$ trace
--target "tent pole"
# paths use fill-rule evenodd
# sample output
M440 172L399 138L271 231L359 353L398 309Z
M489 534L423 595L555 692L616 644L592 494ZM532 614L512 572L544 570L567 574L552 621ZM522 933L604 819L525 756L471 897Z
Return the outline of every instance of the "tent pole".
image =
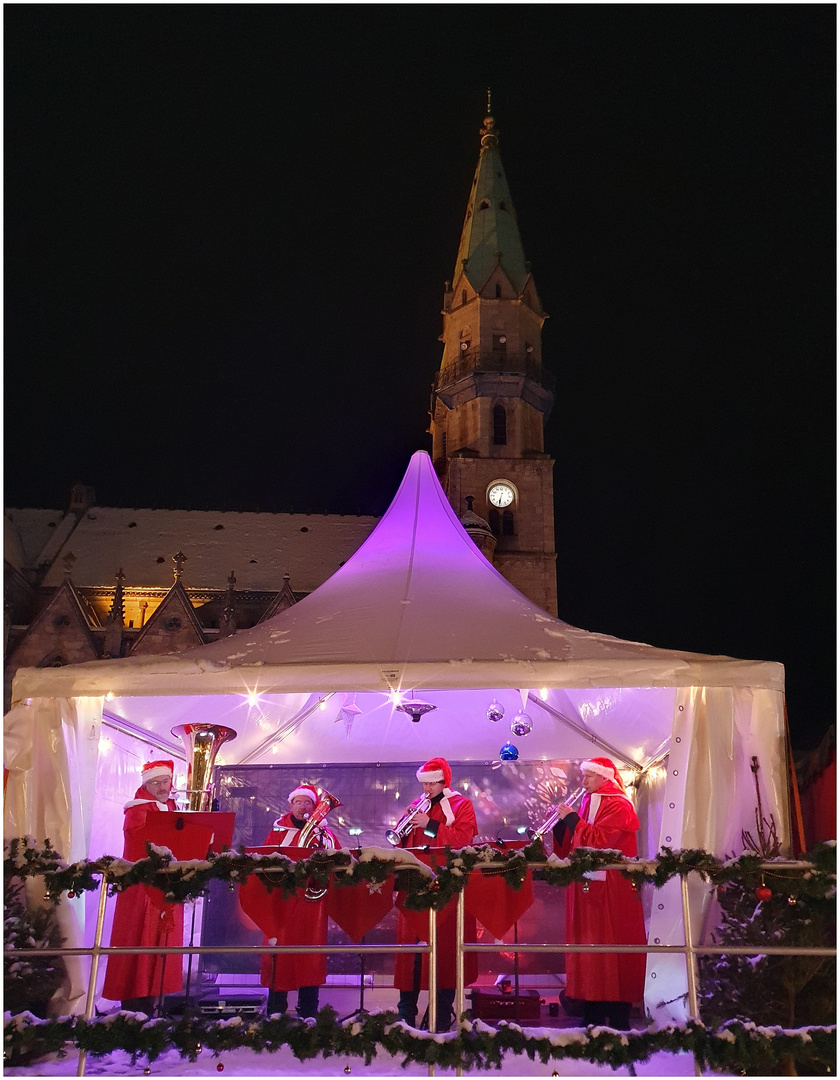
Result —
M624 763L626 767L642 772L642 768L638 763L627 758L624 753L559 712L538 697L529 692L529 700L540 707L580 735L607 752L611 757L616 758Z
M104 926L105 911L107 898L107 875L102 872L100 884L100 892L93 948L91 956L91 967L86 1005L83 1017L86 1022L90 1021L94 1011L96 986L98 975L100 952ZM80 1048L76 1076L81 1077L85 1075L86 1050Z
M794 841L794 856L804 853L807 849L806 845L799 790L794 761L788 719L788 711L785 697L784 704L785 738L789 788L789 816L791 828L791 836Z

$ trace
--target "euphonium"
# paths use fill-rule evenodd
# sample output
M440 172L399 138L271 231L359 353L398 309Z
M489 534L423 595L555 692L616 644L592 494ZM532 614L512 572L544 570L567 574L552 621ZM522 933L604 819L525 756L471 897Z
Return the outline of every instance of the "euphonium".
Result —
M296 847L319 847L324 846L317 834L316 830L320 823L331 810L343 805L339 799L322 789L319 794L319 799L300 833Z
M172 727L171 733L180 737L186 749L187 771L187 783L188 811L211 810L213 801L213 788L210 781L216 755L222 744L235 738L237 733L232 729L224 726L207 723L192 723Z
M424 795L416 806L412 806L402 817L393 830L388 830L385 834L386 838L391 845L395 847L399 847L404 839L410 832L413 827L413 820L416 815L421 812L426 813L430 807L430 800Z
M319 824L331 810L343 805L340 800L322 788L319 794L319 799L303 828L300 832L296 846L319 848L326 846L318 832ZM304 891L304 899L311 902L315 902L321 899L327 892L327 888L318 884L315 878L310 877L310 883Z
M552 830L559 820L559 809L562 804L574 808L574 806L583 796L586 792L586 788L582 786L573 791L571 795L563 800L563 802L553 807L551 811L533 835L532 840L541 839L544 835Z

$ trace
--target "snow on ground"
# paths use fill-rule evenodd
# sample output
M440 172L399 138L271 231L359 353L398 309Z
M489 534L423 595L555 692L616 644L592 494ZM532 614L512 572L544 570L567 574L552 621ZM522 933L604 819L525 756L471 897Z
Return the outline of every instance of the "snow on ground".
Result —
M150 1066L152 1077L210 1076L245 1077L309 1076L316 1077L374 1076L379 1077L416 1077L429 1075L428 1066L411 1064L402 1070L402 1059L381 1053L366 1068L363 1059L338 1057L298 1062L288 1049L265 1055L242 1049L223 1053L217 1058L205 1050L194 1063L181 1059L174 1050L164 1054ZM509 1055L505 1057L502 1069L463 1075L484 1076L550 1076L555 1072L562 1076L631 1076L628 1067L614 1069L578 1061L543 1063L529 1060L527 1055ZM635 1066L637 1076L652 1077L695 1076L692 1055L663 1053L654 1056L649 1062ZM129 1054L118 1052L99 1059L88 1057L85 1064L85 1076L143 1076L146 1063L142 1058L132 1067ZM60 1062L52 1055L27 1067L4 1067L4 1077L77 1076L78 1054L74 1052ZM456 1076L455 1070L437 1068L436 1076ZM216 1067L220 1062L225 1066L221 1074Z

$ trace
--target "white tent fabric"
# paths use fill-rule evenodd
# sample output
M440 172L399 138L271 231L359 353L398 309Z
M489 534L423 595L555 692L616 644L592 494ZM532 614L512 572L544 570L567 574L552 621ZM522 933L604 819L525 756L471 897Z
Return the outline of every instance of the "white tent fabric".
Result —
M6 720L8 782L5 835L46 836L72 858L86 853L95 796L89 756L78 753L80 722L59 722L58 716L84 718L169 755L183 753L169 732L174 725L202 720L235 728L237 739L224 745L218 763L365 761L418 761L439 754L457 760L495 759L508 726L487 721L487 705L497 697L510 719L525 701L535 729L519 746L523 759L581 758L605 752L636 772L648 853L660 847L701 846L720 854L740 849L741 829L754 827L755 792L749 758L758 755L763 804L774 813L784 842L788 835L783 669L780 664L666 650L579 629L553 618L524 598L488 563L453 514L426 453L415 453L394 502L369 538L336 574L298 604L256 627L179 655L102 661L69 667L19 670L13 683L13 707ZM679 964L651 957L658 997L680 983ZM651 939L679 940L670 903L652 917ZM420 697L437 707L417 725L396 708L399 700ZM339 714L347 702L358 708L349 734Z

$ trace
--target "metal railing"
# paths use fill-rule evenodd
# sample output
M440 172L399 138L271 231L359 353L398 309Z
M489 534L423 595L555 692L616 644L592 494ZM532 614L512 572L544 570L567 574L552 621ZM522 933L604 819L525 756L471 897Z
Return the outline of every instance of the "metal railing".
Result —
M474 348L461 353L456 360L440 370L436 375L433 386L434 390L439 390L473 374L499 374L524 375L552 393L555 392L556 378L539 363L532 354L523 352L515 354L504 351L481 351Z
M685 957L689 1019L699 1020L697 957L701 955L784 955L826 957L836 956L836 947L796 946L695 944L692 937L687 875L680 875L684 944L658 945L639 945L506 942L488 944L464 941L465 889L458 893L456 904L456 964L455 1009L459 1019L465 1010L464 958L467 953L498 953L502 952L548 954L553 953L679 953ZM93 946L33 950L39 956L91 956L91 967L83 1019L88 1022L94 1014L100 957L114 955L194 955L212 954L227 955L335 953L396 955L401 952L429 955L428 1010L429 1030L435 1032L437 1025L437 926L435 908L429 911L428 944L342 945L321 945L279 946L261 945L241 946L197 945L162 947L134 946L102 947L108 889L107 875L103 874L100 883L96 925ZM805 872L811 865L800 861L761 863L760 870ZM505 862L486 862L469 873L506 868ZM85 1074L86 1050L80 1049L77 1077ZM4 957L19 957L24 950L4 949ZM618 863L599 867L605 870L621 870L625 864ZM529 869L545 868L546 863L527 863ZM260 873L280 872L280 868L265 867ZM435 1065L429 1065L429 1076L435 1076ZM458 1067L456 1075L463 1075Z

